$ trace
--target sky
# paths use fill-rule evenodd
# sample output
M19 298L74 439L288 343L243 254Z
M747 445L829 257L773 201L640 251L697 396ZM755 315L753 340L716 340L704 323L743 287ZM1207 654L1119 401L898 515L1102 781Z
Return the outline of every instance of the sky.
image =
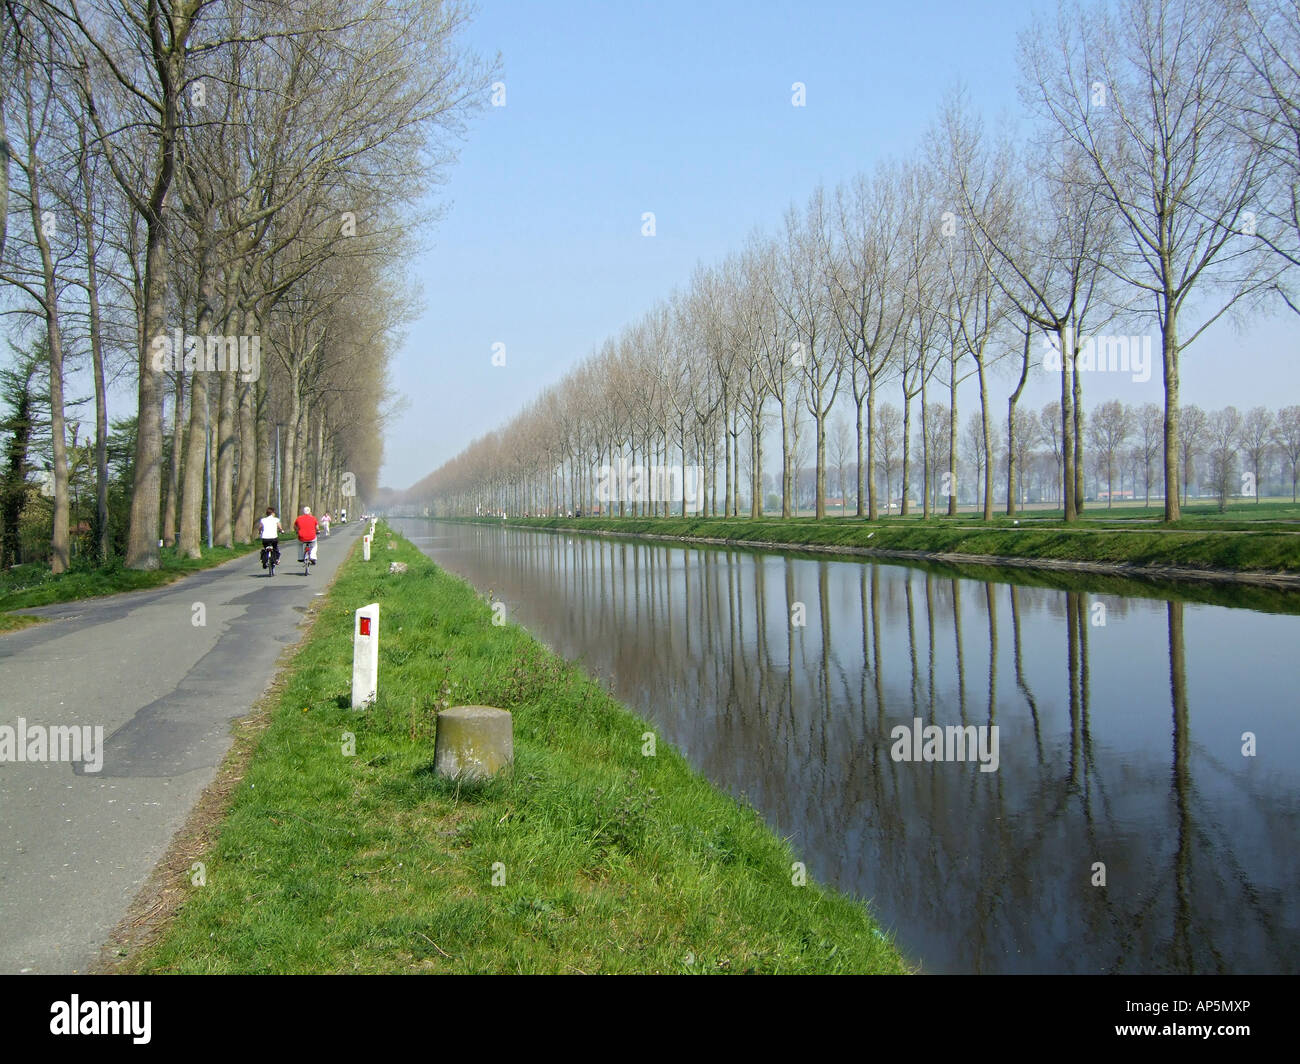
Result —
M471 121L459 157L435 197L445 212L410 271L421 292L423 312L408 328L391 372L399 407L387 424L382 485L401 490L426 476L477 436L501 425L538 393L688 279L696 263L718 263L757 229L774 232L791 203L802 205L819 182L830 188L885 159L906 157L918 147L946 92L960 83L987 124L1024 115L1018 96L1017 37L1036 11L1052 15L1056 0L861 2L799 2L481 0L463 43L488 60L500 53L506 105L486 108ZM1214 326L1184 354L1182 401L1210 407L1300 403L1300 324L1292 314L1255 315ZM1138 384L1131 375L1100 374L1085 380L1085 401L1163 402L1155 326L1151 380ZM1060 385L1039 370L1021 402L1037 407L1058 394ZM995 380L991 396L1000 413L1015 381ZM644 212L654 212L655 236L642 236ZM805 85L805 107L791 105L795 82ZM504 365L493 365L494 344L504 344ZM974 399L964 392L958 408L968 412Z

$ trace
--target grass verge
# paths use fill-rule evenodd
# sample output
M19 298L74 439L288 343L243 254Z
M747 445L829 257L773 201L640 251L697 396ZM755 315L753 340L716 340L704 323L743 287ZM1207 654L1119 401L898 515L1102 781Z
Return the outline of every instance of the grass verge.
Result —
M193 886L166 933L120 967L139 972L904 972L907 966L861 903L811 883L796 886L795 856L752 810L716 790L665 743L645 757L647 724L517 626L494 626L491 606L468 585L442 571L399 536L388 551L384 529L376 540L375 560L364 564L356 551L340 570L306 643L283 674L268 725L234 793L219 839L204 856L206 883ZM436 713L449 704L494 704L514 713L514 768L484 785L459 785L432 772ZM364 714L349 709L352 610L371 601L380 602L380 699ZM386 572L393 559L409 566L403 575Z
M34 563L15 566L0 572L0 632L23 627L40 619L23 616L5 616L9 611L162 586L193 572L217 566L260 549L260 544L238 544L229 548L205 548L201 559L184 558L169 549L162 550L159 569L145 571L125 569L119 558L107 565L75 565L65 573L54 575L48 565Z

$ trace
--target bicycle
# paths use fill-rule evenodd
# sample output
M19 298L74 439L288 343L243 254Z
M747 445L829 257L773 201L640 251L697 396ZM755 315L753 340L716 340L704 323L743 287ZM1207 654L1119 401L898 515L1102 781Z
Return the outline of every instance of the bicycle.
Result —
M309 576L311 567L315 562L314 553L315 555L317 540L300 541L301 555L300 560L303 562L304 568L303 576Z
M278 545L270 545L264 544L261 551L261 557L263 568L268 570L268 577L274 577L275 567L280 559L280 554Z

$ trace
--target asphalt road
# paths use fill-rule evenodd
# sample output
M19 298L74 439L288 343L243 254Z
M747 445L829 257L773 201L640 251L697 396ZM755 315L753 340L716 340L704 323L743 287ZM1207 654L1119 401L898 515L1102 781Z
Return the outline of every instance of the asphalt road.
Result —
M86 971L208 784L232 742L231 721L247 714L269 685L284 647L297 641L307 606L325 587L363 527L354 521L320 540L318 562L308 577L294 567L295 546L282 544L282 567L268 580L256 554L187 577L167 587L22 611L51 619L46 623L0 637L0 725L102 725L104 740L102 769L92 775L84 764L0 761L0 972L63 973ZM205 624L197 626L195 604L203 604Z

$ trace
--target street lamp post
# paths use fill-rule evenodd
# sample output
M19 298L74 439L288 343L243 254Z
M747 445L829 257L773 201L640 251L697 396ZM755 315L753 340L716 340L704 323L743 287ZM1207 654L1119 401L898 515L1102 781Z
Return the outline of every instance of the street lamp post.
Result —
M205 426L205 470L207 493L206 522L207 530L207 546L210 551L213 546L212 509L212 495L213 491L211 461L211 424Z

